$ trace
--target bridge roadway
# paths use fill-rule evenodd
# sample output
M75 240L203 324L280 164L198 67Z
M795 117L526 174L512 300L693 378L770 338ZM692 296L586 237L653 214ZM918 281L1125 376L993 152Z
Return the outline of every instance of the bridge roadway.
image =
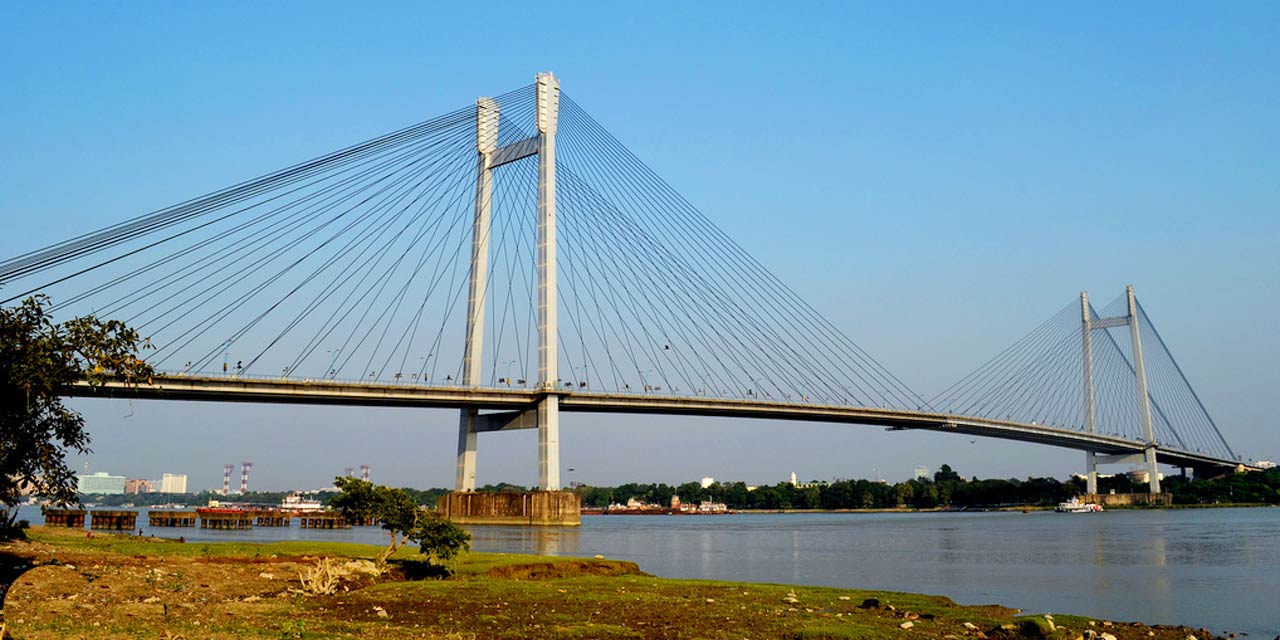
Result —
M679 396L653 393L637 394L606 393L560 389L560 411L581 412L710 416L871 425L899 429L918 429L1036 443L1107 454L1141 454L1144 450L1144 443L1115 436L1047 426L933 412L823 404ZM109 382L95 389L85 382L78 382L67 395L74 397L102 397L225 402L440 408L521 411L533 409L546 391L497 387L438 386L304 379L167 375L131 390L120 382ZM1240 462L1193 452L1160 447L1160 463L1200 470L1235 468Z

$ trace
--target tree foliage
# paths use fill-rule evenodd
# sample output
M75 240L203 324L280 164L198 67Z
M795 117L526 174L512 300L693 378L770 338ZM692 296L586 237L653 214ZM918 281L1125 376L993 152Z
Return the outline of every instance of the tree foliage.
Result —
M75 382L83 380L96 387L114 379L131 386L150 381L155 371L137 355L151 345L121 321L83 317L56 324L51 318L49 298L35 295L15 307L0 309L0 500L9 509L9 520L16 516L16 507L23 490L48 497L61 504L76 502L76 479L66 460L66 452L89 453L90 438L81 415L65 407L61 398Z
M387 487L356 478L338 476L334 485L342 492L331 499L328 505L350 520L378 520L389 537L389 546L378 555L376 561L379 566L385 566L387 559L406 542L412 541L418 544L421 552L434 562L449 560L469 550L470 535L448 520L428 509L421 507L407 490Z

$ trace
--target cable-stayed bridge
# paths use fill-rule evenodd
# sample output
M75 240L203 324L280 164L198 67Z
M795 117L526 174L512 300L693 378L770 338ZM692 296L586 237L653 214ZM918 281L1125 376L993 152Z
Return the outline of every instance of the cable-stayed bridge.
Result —
M0 263L3 304L38 294L49 296L58 317L90 314L123 320L151 339L147 360L166 374L128 394L163 399L460 408L457 489L474 489L478 433L538 428L540 488L559 489L559 414L563 411L706 415L866 424L997 437L1083 450L1093 490L1097 463L1143 463L1157 492L1156 460L1203 472L1240 463L1130 289L1099 311L1083 296L937 397L923 398L787 287L631 153L560 89L556 77L542 73L532 85L326 155ZM71 393L96 393L83 385Z

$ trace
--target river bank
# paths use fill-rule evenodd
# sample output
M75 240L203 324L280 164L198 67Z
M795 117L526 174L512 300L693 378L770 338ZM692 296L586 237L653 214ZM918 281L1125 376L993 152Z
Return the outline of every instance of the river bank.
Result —
M961 606L943 597L879 591L657 578L643 574L635 563L595 559L541 557L509 554L470 553L449 579L410 580L407 576L424 570L412 549L399 552L395 570L380 576L367 571L377 546L313 542L257 543L178 543L171 540L95 534L34 528L28 541L0 545L12 586L4 600L4 621L11 636L26 639L77 637L296 638L911 638L1098 638L1176 640L1212 638L1206 630L1121 623L1063 615L1025 615L1002 606ZM321 566L340 567L328 594L301 579Z
M920 513L924 514L947 513L1014 512L1053 511L1056 507L1049 505L1002 505L1004 506L959 508L951 507L917 508L911 507L885 508L815 509L740 509L732 512L740 514L803 514L848 513L874 514L883 513ZM1108 510L1152 510L1209 509L1266 508L1280 508L1280 505L1264 503L1219 503L1213 504L1130 505L1116 505L1107 507Z

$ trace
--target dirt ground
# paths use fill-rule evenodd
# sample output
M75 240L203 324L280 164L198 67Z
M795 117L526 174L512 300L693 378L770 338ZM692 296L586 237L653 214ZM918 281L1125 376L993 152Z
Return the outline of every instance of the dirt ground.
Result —
M238 545L232 554L217 545L179 546L169 543L85 541L78 535L37 533L32 541L0 545L0 574L12 580L2 609L8 637L26 640L74 638L547 638L936 638L940 640L1038 638L1097 640L1186 640L1190 634L1201 640L1213 637L1201 629L1151 627L1064 616L1017 617L1017 611L997 606L963 608L942 597L864 591L664 579L646 576L632 563L602 560L542 559L472 553L449 579L406 579L422 567L409 561L380 576L368 559L376 549L347 547L307 554L266 545ZM331 569L333 593L319 594L301 578L322 565Z

